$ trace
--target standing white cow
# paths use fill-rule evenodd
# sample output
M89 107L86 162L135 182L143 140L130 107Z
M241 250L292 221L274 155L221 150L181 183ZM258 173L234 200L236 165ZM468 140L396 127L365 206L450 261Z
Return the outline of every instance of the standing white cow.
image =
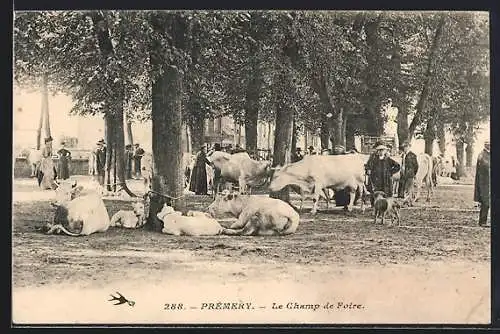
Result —
M38 150L34 148L32 148L28 150L26 158L26 162L27 162L31 169L31 175L29 176L33 177L37 176L38 170L39 170L42 157L42 150Z
M365 172L363 159L358 154L347 154L345 155L309 155L297 162L286 165L284 167L275 169L269 187L270 191L279 191L288 185L295 184L305 191L314 193L312 214L317 213L317 207L321 192L326 188L330 188L336 190L348 189L350 193L350 201L346 208L348 211L352 211L356 193L359 191L361 195L361 209L364 213L364 201L366 194L366 188L364 184L364 180Z
M251 159L247 152L242 152L231 154L220 151L214 151L208 158L221 172L221 178L228 181L237 182L239 186L240 192L246 192L248 187L259 186L263 184L267 181L270 169L271 163L270 161L258 161Z
M426 201L430 203L430 198L433 191L434 184L432 180L433 164L433 160L431 156L425 153L417 155L418 169L414 180L415 184L414 188L415 190L414 194L409 195L414 197L411 200L416 202L420 196L420 188L424 185L427 191Z
M56 200L51 204L56 207L53 223L47 223L47 234L58 233L62 232L70 236L74 236L89 235L96 232L103 232L107 231L110 225L110 221L108 213L101 196L96 191L92 190L84 191L82 186L77 187L76 181L73 183L65 182L61 182L56 190Z

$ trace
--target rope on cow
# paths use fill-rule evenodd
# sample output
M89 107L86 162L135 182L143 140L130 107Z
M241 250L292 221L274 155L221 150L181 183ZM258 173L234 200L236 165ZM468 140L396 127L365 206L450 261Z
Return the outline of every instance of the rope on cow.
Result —
M164 197L167 198L174 200L177 200L182 198L185 197L185 194L182 195L177 197L174 197L157 192L152 190L148 190L148 193L153 193Z

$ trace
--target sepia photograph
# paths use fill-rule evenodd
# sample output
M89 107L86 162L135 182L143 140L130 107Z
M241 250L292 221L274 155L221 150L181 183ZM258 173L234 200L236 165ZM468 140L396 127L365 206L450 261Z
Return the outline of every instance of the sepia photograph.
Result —
M12 163L12 325L136 325L367 324L491 324L490 111L490 13L486 11L292 10L213 10L34 10L13 12Z

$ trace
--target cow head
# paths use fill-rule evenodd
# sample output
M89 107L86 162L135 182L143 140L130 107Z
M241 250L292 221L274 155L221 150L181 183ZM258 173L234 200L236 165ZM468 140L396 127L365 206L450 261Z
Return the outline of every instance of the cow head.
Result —
M227 190L225 190L218 194L217 193L215 200L209 205L208 209L208 213L213 217L229 213L237 217L242 211L243 202L241 199L241 195L235 192L231 192Z
M143 217L145 214L145 207L143 202L142 201L138 201L132 204L134 214L138 217Z
M56 185L55 194L56 192L55 200L51 204L54 206L59 206L64 205L80 195L83 189L83 186L77 186L76 180L72 182L65 182L55 183Z

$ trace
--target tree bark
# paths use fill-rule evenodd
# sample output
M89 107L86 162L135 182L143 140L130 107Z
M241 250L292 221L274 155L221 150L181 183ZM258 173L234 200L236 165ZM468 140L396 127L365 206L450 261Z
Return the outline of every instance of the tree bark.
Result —
M248 153L257 153L257 130L259 107L259 98L262 85L261 80L260 65L255 51L254 51L251 58L251 64L250 79L247 87L245 105L244 107L245 111L245 147Z
M105 121L105 139L107 148L106 157L106 169L105 182L108 190L117 191L116 183L118 183L127 194L132 197L137 197L127 186L125 179L124 142L124 130L123 125L124 121L123 114L124 88L121 80L116 81L111 77L106 84L113 88L114 94L107 99L106 103L108 108L104 117ZM90 14L93 24L94 32L98 42L100 52L103 59L114 57L114 51L109 32L107 21L100 11L95 11ZM114 182L111 177L111 169L116 176ZM113 155L116 161L113 164Z
M273 167L282 166L290 162L291 154L291 147L293 127L293 113L288 111L291 109L285 103L286 99L284 98L285 90L284 88L288 88L288 74L285 69L282 69L279 74L278 86L278 93L276 97L276 114L275 125L276 123L274 142ZM289 188L288 186L278 192L271 192L270 197L277 198L290 203L290 198ZM281 87L281 85L285 85L285 87Z
M322 120L320 130L320 139L321 149L328 149L330 144L329 145L330 139L330 123L329 121L325 116Z
M463 138L457 138L456 141L456 155L457 161L456 170L459 177L465 176L464 175L464 143Z
M297 145L297 135L298 135L297 131L298 131L296 123L295 116L293 119L292 132L291 147L291 151L292 153L296 151Z
M416 107L416 112L410 124L408 131L408 137L409 139L413 138L416 128L421 124L425 114L426 110L427 100L430 94L430 89L432 80L434 80L434 65L437 60L438 56L438 51L440 43L441 37L443 33L445 22L445 16L441 14L441 17L435 32L429 55L429 58L425 75L424 77L425 79Z
M126 144L133 145L134 143L133 139L132 124L130 121L126 120L125 119L126 129Z
M345 125L345 130L346 150L349 150L355 148L355 135L356 133L352 116L348 117L345 117L346 127Z
M465 149L466 157L465 162L465 166L468 167L472 167L473 165L473 161L474 145L474 139L473 137L469 137L465 139L467 145Z
M44 114L43 102L42 104L42 107L40 111L40 115L39 122L37 129L36 144L37 151L41 149L41 136L43 124Z
M42 77L42 112L44 115L44 121L45 119L44 126L45 138L51 137L50 123L49 116L49 112L48 91L48 74L44 73Z
M176 65L168 65L161 51L161 41L154 39L151 46L150 60L153 68L162 68L162 74L153 76L152 91L152 136L153 162L152 193L150 197L149 212L147 223L148 227L157 231L161 229L163 224L156 216L165 203L173 206L176 211L185 211L185 200L183 196L184 183L182 165L182 112L183 74ZM172 38L174 46L179 49L184 49L187 26L183 18L170 13L156 13L151 15L151 24L154 31L161 35L169 34ZM169 149L164 149L167 144Z
M436 137L435 128L434 130L435 122L431 119L429 119L427 123L426 128L424 132L424 137L425 147L424 152L430 155L431 157L433 154L433 147L434 141Z
M445 128L444 124L438 124L437 129L437 135L438 143L441 154L443 154L444 155L446 151L446 145L445 132Z
M333 124L332 133L330 139L332 143L332 150L337 145L341 145L345 147L345 141L346 143L345 134L345 122L343 110L342 108L339 108L335 114L333 118Z

